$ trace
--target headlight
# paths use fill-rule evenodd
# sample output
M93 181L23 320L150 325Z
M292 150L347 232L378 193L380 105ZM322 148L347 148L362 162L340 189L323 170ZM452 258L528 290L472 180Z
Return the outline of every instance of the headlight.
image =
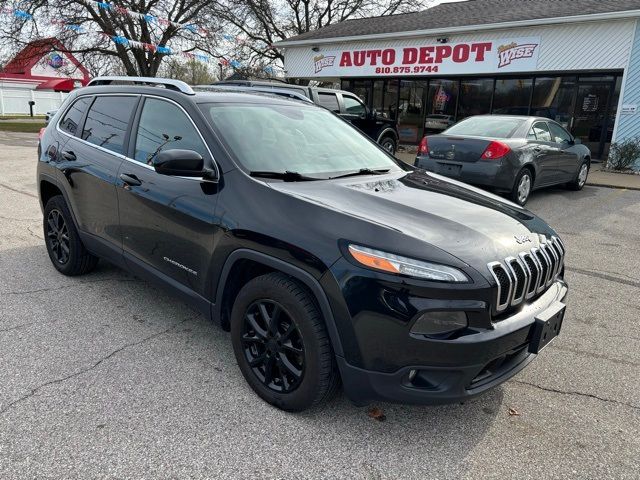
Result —
M455 268L447 266L401 256L357 245L350 244L348 248L351 255L357 262L367 267L391 273L407 275L412 277L447 282L467 282L468 278L463 272Z

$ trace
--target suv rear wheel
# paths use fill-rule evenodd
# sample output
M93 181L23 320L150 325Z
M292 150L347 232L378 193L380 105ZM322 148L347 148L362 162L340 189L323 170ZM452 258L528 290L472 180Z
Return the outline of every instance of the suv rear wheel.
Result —
M58 271L67 276L73 276L85 274L94 269L99 259L86 250L79 236L69 210L64 199L61 195L57 195L48 200L44 210L43 226L46 246L51 262Z
M323 320L313 297L308 291L289 276L279 273L270 273L251 280L240 291L234 303L231 316L231 335L234 352L243 376L257 394L268 403L288 411L300 411L316 405L330 396L336 389L339 379L333 353Z

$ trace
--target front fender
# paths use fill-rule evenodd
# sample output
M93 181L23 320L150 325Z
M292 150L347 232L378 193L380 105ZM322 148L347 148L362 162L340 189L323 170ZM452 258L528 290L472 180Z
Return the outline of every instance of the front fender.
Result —
M224 288L235 263L241 260L250 260L282 272L294 278L306 286L313 294L323 315L335 355L345 356L332 309L325 293L319 281L310 273L297 266L280 259L261 252L245 248L239 248L229 254L223 266L216 291L215 303L212 308L212 317L219 320L222 316L222 311Z

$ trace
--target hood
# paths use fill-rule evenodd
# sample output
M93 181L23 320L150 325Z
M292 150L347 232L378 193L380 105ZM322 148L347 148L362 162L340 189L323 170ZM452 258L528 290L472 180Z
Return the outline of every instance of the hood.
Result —
M415 254L421 250L406 244L407 237L432 245L456 257L463 262L477 269L485 270L488 262L503 259L539 245L540 241L538 234L553 235L553 230L544 222L527 210L496 196L457 181L422 171L412 171L373 177L354 177L341 180L310 182L269 182L272 188L306 201L311 202L379 227L396 231L402 238L403 245L377 245L374 237L367 241L369 245L384 250L402 254Z

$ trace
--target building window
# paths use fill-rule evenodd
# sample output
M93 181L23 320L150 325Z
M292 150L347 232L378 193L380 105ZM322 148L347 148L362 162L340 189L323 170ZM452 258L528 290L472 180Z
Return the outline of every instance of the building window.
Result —
M525 115L529 115L529 104L533 82L532 78L524 79L496 79L493 101L492 113L497 114L504 114Z
M371 81L367 80L353 80L351 83L351 87L349 90L359 97L367 106L370 102Z
M431 116L435 115L440 116L445 115L453 121L455 118L458 93L458 82L453 80L430 80L427 98L427 119Z
M571 118L573 115L573 102L575 94L576 85L576 81L575 77L540 77L535 79L530 115L546 117L554 120L569 130L571 129Z
M391 80L386 80L385 83L383 102L382 114L387 118L396 120L398 117L398 101L399 79L393 79Z
M372 101L371 105L373 109L377 110L377 111L381 116L383 112L383 106L384 88L385 80L373 80L372 97Z
M490 113L491 107L491 101L494 81L490 78L478 78L476 79L466 79L461 81L460 92L460 97L457 118L458 121L470 116Z

